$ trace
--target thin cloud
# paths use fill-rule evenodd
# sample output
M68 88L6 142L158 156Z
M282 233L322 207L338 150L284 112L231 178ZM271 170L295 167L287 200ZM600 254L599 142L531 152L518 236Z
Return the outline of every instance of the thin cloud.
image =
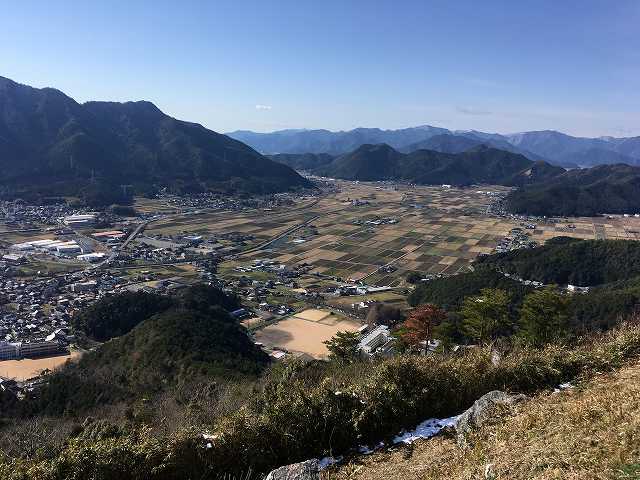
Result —
M257 104L255 106L256 111L257 110L271 110L272 108L272 106L271 105Z
M491 112L486 110L480 109L473 107L457 107L456 110L459 114L460 113L467 115L490 115L493 113Z

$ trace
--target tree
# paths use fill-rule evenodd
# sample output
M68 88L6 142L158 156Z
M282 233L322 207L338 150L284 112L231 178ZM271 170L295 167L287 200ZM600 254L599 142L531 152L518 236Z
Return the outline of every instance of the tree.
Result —
M329 358L332 360L345 363L351 363L358 358L358 353L359 335L357 332L339 331L329 340L323 342L329 351Z
M366 320L367 324L371 326L380 325L394 325L402 319L402 311L397 307L378 302L377 302L370 305L367 313Z
M403 325L405 332L403 336L403 340L410 345L415 345L423 341L427 341L433 338L433 329L446 320L446 314L443 310L432 304L425 304L417 307L411 311Z
M466 297L462 305L463 325L463 330L467 336L476 341L483 343L495 338L510 327L509 314L508 316L509 297L505 291L496 289L483 289L478 296Z
M421 276L418 272L411 272L406 276L406 281L411 284L416 284L420 282L422 278L422 274Z
M547 287L528 294L524 299L520 312L519 322L520 326L520 334L525 340L534 345L539 346L564 338L568 335L569 327L569 318L568 314L569 306L569 297L560 294L555 287Z

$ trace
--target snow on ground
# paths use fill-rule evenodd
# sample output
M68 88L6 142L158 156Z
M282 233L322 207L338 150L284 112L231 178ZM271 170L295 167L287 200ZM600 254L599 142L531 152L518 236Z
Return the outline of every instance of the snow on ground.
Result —
M429 419L419 424L414 430L403 432L393 439L393 444L397 444L402 443L409 444L419 439L427 439L436 435L445 427L454 426L459 416L455 416L443 419ZM325 457L319 460L319 469L322 470L332 465L341 461L343 457ZM365 455L370 454L380 449L385 447L384 441L380 443L372 448L363 445L358 448L358 452Z
M459 416L455 416L443 419L429 419L419 424L414 430L401 433L393 439L393 444L403 443L408 444L420 439L426 439L432 437L440 432L444 427L454 426Z

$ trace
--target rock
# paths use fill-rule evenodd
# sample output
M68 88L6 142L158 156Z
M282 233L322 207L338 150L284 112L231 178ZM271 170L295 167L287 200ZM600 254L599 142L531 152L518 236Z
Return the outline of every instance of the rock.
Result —
M509 408L527 398L525 395L520 394L514 395L499 391L493 391L484 395L474 402L473 406L464 412L458 419L455 426L458 444L463 447L469 445L468 438L469 433L481 427L494 417L499 414L502 408Z
M281 467L270 472L267 476L265 480L320 480L319 467L317 459L307 460L307 461L286 466Z

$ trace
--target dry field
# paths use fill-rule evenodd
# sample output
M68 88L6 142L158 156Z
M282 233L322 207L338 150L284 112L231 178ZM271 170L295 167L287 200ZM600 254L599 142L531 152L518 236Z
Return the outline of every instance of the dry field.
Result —
M520 224L512 219L487 217L484 213L492 198L483 192L506 192L505 187L486 187L465 189L418 186L391 186L374 183L340 182L340 193L321 198L317 203L305 199L293 207L270 211L220 212L178 216L153 223L147 230L149 234L177 234L185 232L212 236L236 233L252 235L253 239L246 243L247 248L261 245L306 222L317 229L317 234L309 235L304 228L284 236L266 249L250 250L237 260L245 264L259 258L268 258L290 265L305 263L313 265L315 272L348 280L362 280L369 284L399 286L410 271L432 274L442 273L451 274L465 270L480 253L490 253L499 240ZM541 242L560 235L582 238L613 238L640 239L640 218L613 217L567 219L561 223L540 223L535 230L529 230L532 239ZM373 224L368 222L394 218L396 223ZM380 267L390 267L388 273ZM355 199L361 204L353 205Z
M69 360L77 359L80 355L80 352L74 351L69 354L43 358L0 361L0 376L15 379L21 381L38 376L45 369L53 370L63 365Z
M296 353L305 353L317 359L327 358L328 353L327 349L323 342L330 339L339 331L355 331L360 327L359 323L341 316L333 315L329 312L315 309L309 309L294 315L286 319L255 332L255 340L273 348L279 348Z

